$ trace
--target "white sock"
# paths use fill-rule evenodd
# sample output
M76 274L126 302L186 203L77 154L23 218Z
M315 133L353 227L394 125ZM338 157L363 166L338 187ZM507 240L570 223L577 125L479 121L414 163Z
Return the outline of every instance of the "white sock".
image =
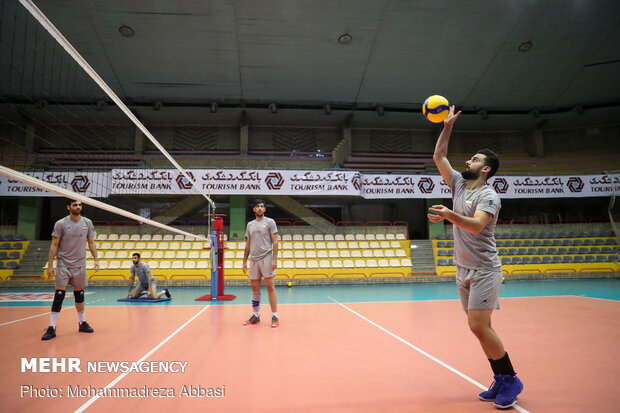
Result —
M258 312L253 312L253 315L257 317L260 317L260 313Z
M84 311L80 312L77 312L80 323L85 322L85 315Z
M56 325L58 317L60 313L58 312L51 312L50 322L50 326L56 328Z
M278 315L278 312L272 312L272 316L275 316L277 319Z

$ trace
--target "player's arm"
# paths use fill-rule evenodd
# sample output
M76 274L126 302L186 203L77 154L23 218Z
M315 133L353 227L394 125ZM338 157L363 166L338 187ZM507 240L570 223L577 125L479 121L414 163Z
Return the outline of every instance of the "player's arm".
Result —
M60 238L52 236L52 241L49 252L48 259L48 264L47 271L48 279L52 279L55 275L54 264L54 260L56 257L57 252Z
M247 271L247 261L249 257L250 251L250 245L251 239L248 235L246 238L246 243L244 251L243 263L242 268L244 275Z
M435 205L428 209L438 216L449 221L453 224L462 229L471 233L478 234L483 230L493 217L493 214L482 210L476 210L473 217L467 217L459 214L442 205Z
M433 159L438 169L446 184L450 185L450 175L452 168L447 158L447 153L449 141L453 126L454 123L461 113L461 111L455 114L454 112L455 108L451 106L448 115L444 121L444 127L437 141L434 152Z
M87 240L89 248L94 260L94 267L96 273L99 269L99 265L95 242L94 237L89 237Z
M277 267L278 247L278 232L271 234L272 244L272 250L273 258L271 267L272 271L276 269Z

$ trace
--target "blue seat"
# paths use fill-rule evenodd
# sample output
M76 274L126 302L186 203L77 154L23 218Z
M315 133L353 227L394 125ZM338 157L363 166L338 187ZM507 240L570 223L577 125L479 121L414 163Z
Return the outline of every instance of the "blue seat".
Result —
M561 263L562 261L562 257L558 256L553 256L552 259L552 263Z
M580 254L588 254L590 252L588 248L584 247L579 247L578 252Z
M17 234L15 237L15 240L18 241L25 241L28 239L24 236L26 235L21 234Z
M579 238L585 238L589 236L588 232L581 232L576 236Z
M508 247L512 247L514 244L512 240L507 240L504 242L504 246Z
M554 232L550 232L548 237L551 238L558 238L558 233Z
M521 237L521 234L519 233L511 233L510 236L512 239L517 239Z
M505 248L501 248L498 250L498 254L501 255L506 255L508 254L508 250Z
M455 264L453 258L450 258L448 261L448 265L450 266L454 266Z
M21 257L21 255L19 251L11 251L10 253L9 251L8 258L11 259L20 259Z
M562 240L558 239L554 239L556 240L553 240L552 244L554 245L552 246L562 246Z
M617 255L609 255L607 258L608 262L620 262L620 260Z
M592 255L586 255L585 258L585 262L588 263L592 263L596 261L595 257Z
M584 242L584 245L589 246L594 245L594 243L592 239L586 239L582 242Z
M552 246L552 241L548 239L546 239L542 241L542 245L545 246Z
M448 254L446 250L442 249L441 249L439 250L438 251L438 256L447 256Z
M523 245L523 241L521 240L515 240L513 246L518 247L524 246Z
M617 243L616 239L612 238L608 238L605 243L607 245L616 245Z
M568 255L567 255L563 257L562 262L565 263L573 263L573 259L572 256Z
M522 264L531 264L532 262L532 258L528 257L523 257L522 260Z
M532 244L534 246L542 246L542 241L540 240L534 240Z
M580 255L578 255L574 257L574 262L577 263L583 263L584 261L584 257Z
M557 249L553 247L549 248L548 247L547 254L551 255L556 254L557 254Z
M570 238L576 238L578 237L578 233L573 231L572 231L568 233L567 237Z
M450 233L451 234L446 234L446 235L447 238L445 239L452 240L454 239L454 234Z
M600 234L601 237L608 237L612 235L612 232L609 230L603 230L605 231L601 231Z
M602 238L598 238L594 240L594 244L597 245L603 245L605 244L605 240L601 239Z
M526 255L527 253L527 249L525 248L518 248L518 255Z
M584 241L580 239L575 239L572 244L575 246L580 246L584 245Z
M14 261L8 261L5 265L5 269L14 269L18 268L18 263Z
M448 256L454 256L454 249L449 249L448 252Z
M5 242L1 243L0 244L0 249L11 249L11 243Z
M446 259L441 258L437 260L437 265L440 266L447 266L448 264L448 263Z
M571 246L573 245L573 241L570 239L564 239L562 243L563 246Z
M522 262L521 257L520 257L516 256L518 257L513 257L512 260L512 264L521 264Z
M568 250L568 254L577 254L579 253L577 248L575 247L570 247Z
M437 237L438 240L445 240L447 239L446 234L438 234Z
M11 234L4 234L1 239L3 240L1 241L14 241L15 239L13 235Z
M23 244L20 242L16 242L12 244L12 249L21 249L23 248Z
M569 235L565 232L560 232L558 235L559 238L567 238L568 236Z
M523 246L528 246L528 247L533 245L533 241L528 239L523 241Z
M8 259L8 255L6 251L0 251L0 260Z
M607 262L607 257L603 255L597 255L596 257L596 261L599 262Z
M501 259L502 265L507 265L511 264L511 258L509 257L502 257L502 261Z
M503 247L504 245L504 241L502 240L496 240L496 247Z
M536 255L538 253L536 248L530 247L532 248L528 248L527 253L529 255Z
M515 248L509 248L508 251L508 255L517 255L517 249Z
M542 263L545 264L551 263L552 261L550 256L545 256L543 257L542 258Z
M505 234L503 233L495 233L494 235L495 239L503 239L505 238Z
M454 246L454 241L450 241L452 240L446 242L446 246L449 248L453 248Z
M589 251L586 252L587 255L587 253L594 254L598 254L602 252L604 253L605 252L600 250L602 249L594 245L594 247L590 247ZM604 250L605 248L606 247L601 248ZM583 249L587 249L586 250L588 249L584 247ZM580 249L581 251L581 248Z
M5 267L4 261L0 261L0 269L4 269Z
M525 234L524 238L531 239L538 238L538 234L534 232L530 232L530 233Z
M546 255L548 251L547 252L547 248L542 247L537 249L537 254L540 255Z
M437 243L437 247L440 248L445 248L446 246L446 242L444 241L438 241Z
M542 262L541 257L537 256L533 257L532 258L532 264L540 264Z
M562 247L558 248L558 249L557 253L563 255L568 253L567 249L563 247Z
M611 247L605 246L603 247L601 247L600 252L605 254L609 254L613 252ZM598 247L593 247L593 248L597 248ZM598 252L599 251L595 252L598 253ZM592 247L591 249L592 251Z
M549 234L545 232L542 232L538 234L538 238L544 239L545 238L549 238Z

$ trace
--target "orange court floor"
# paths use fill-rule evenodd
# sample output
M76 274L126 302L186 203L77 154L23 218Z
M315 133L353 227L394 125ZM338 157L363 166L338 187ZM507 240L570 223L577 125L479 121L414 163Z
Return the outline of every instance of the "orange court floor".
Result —
M227 289L238 297L230 302L193 301L205 293L204 288L175 288L171 301L148 304L120 303L125 288L87 288L86 318L96 331L92 334L78 333L73 298L67 298L58 322L57 337L47 342L40 339L49 322L50 290L0 289L0 329L4 349L0 354L5 383L0 389L3 412L129 411L150 412L378 412L495 412L492 403L478 401L477 394L492 382L492 373L476 338L470 333L453 283L354 286L278 287L280 327L270 328L270 312L266 291L262 293L261 325L241 326L251 313L249 288ZM514 409L521 412L618 412L620 394L615 390L620 363L616 356L620 335L620 279L600 280L510 281L503 284L500 297L501 310L493 314L493 325L501 338L525 387Z

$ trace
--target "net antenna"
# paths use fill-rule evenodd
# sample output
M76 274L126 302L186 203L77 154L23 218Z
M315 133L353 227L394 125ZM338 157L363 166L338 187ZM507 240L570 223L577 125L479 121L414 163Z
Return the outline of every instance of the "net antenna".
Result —
M98 75L86 61L41 11L31 0L19 0L19 3L23 5L30 13L57 41L85 71L126 115L138 127L172 164L192 185L208 202L209 206L209 213L213 214L216 208L215 204L211 198L199 187L191 176L182 168L159 142L122 101L100 76ZM140 221L146 222L143 218Z

